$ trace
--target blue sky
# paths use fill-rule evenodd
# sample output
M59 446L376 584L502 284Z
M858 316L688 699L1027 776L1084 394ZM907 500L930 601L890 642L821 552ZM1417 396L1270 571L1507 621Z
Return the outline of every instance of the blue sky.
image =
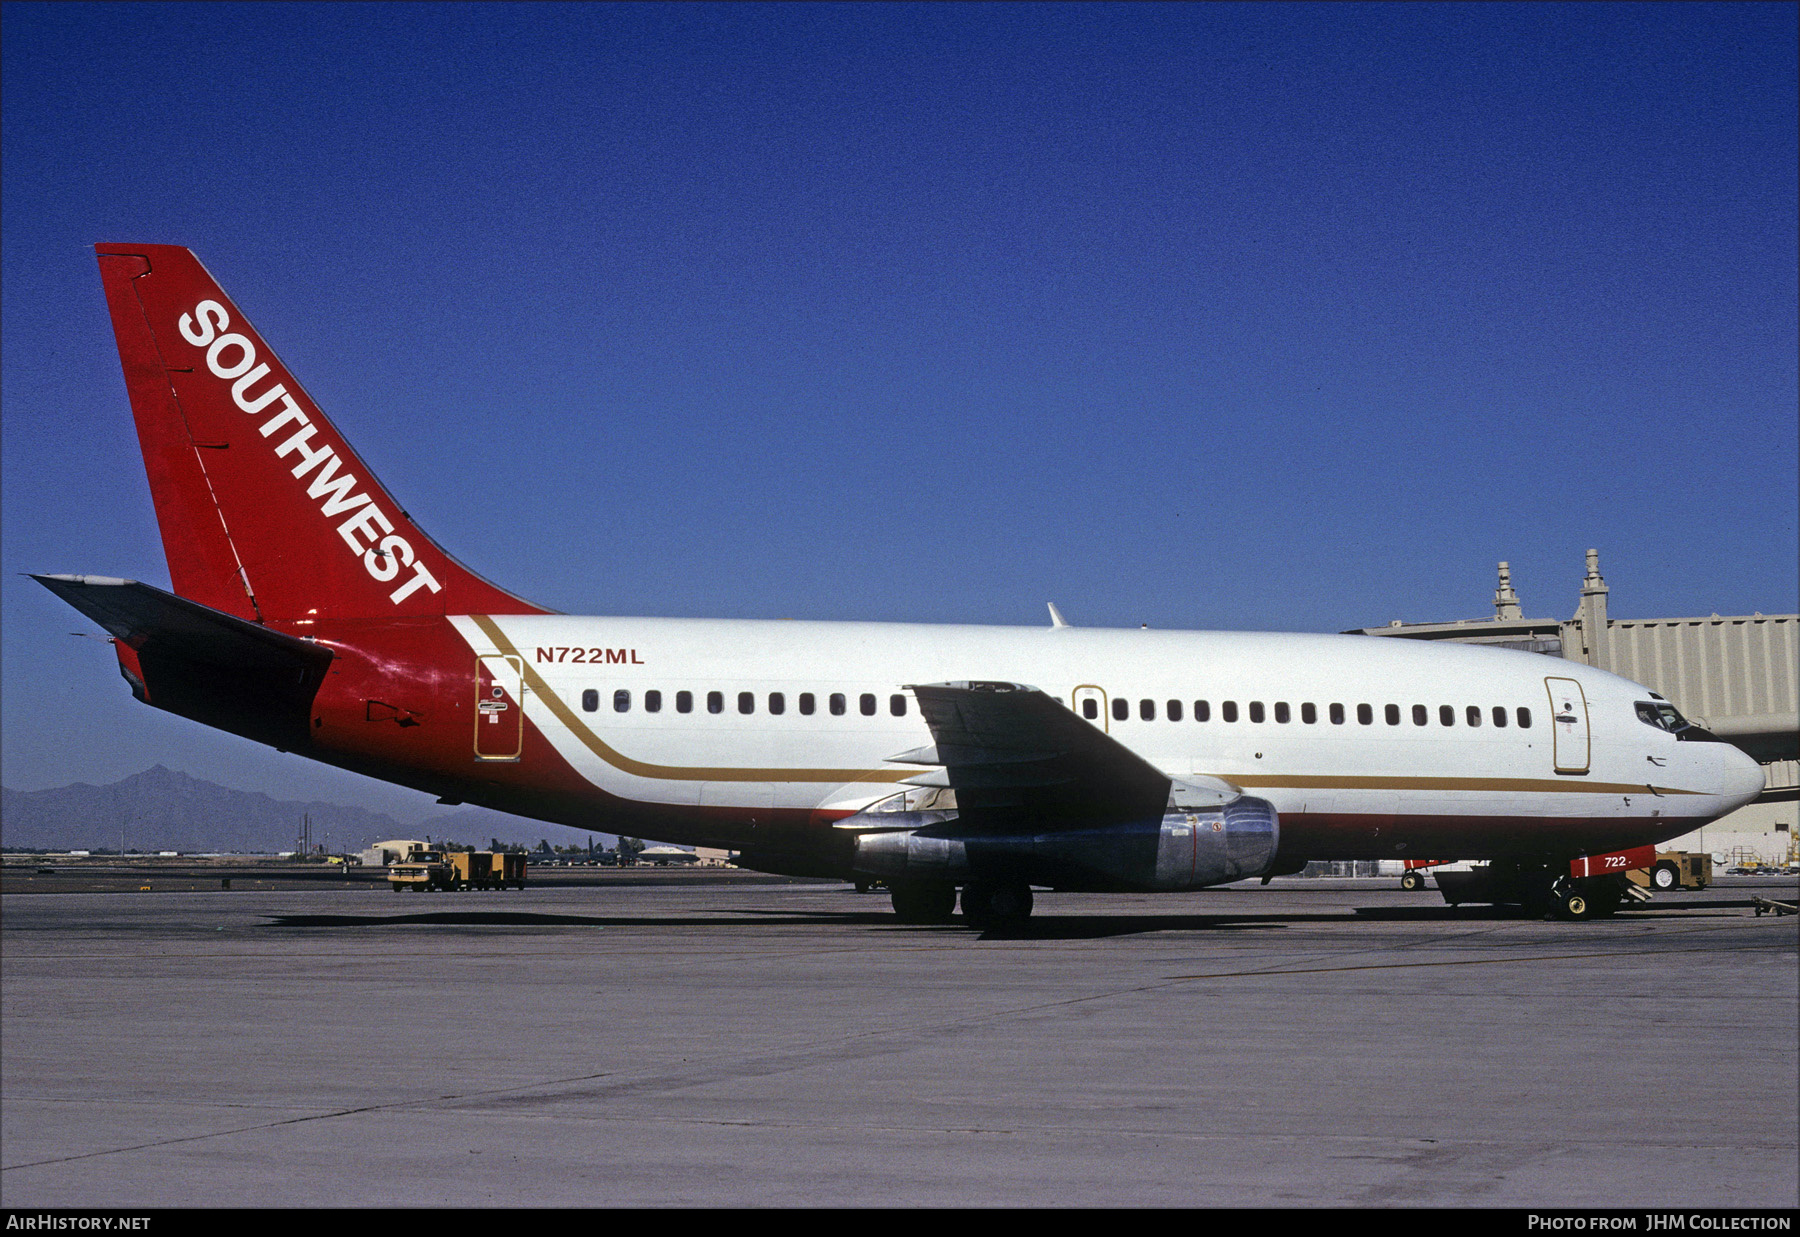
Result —
M105 645L69 636L85 622L18 572L81 571L168 582L90 245L102 239L190 245L413 516L455 555L508 588L566 612L1041 624L1047 599L1078 624L1317 631L1488 614L1495 560L1509 559L1528 614L1572 613L1585 548L1599 546L1619 618L1796 609L1796 7L1791 5L4 5L4 22L3 284L4 781L20 789L117 778L159 762L230 785L422 815L429 801L197 728L132 702Z

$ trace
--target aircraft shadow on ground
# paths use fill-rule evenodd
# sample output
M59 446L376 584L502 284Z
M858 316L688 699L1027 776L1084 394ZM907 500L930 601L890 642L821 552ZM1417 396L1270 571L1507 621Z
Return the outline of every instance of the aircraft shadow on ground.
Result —
M523 912L440 912L388 915L354 915L304 914L268 916L264 927L336 929L417 926L455 927L592 927L716 926L731 923L730 913L694 916L637 916L573 915ZM883 916L871 914L835 917L845 922L879 923ZM797 924L815 922L814 918L786 913L787 922Z
M1018 927L986 930L982 940L1058 940L1089 939L1167 931L1187 932L1252 931L1385 920L1421 924L1440 924L1527 919L1517 907L1454 906L1393 908L1359 908L1333 913L1303 912L1255 914L1181 914L1112 916L1039 916Z
M941 924L903 924L885 910L843 912L778 910L737 906L702 915L669 916L576 915L514 911L452 911L388 914L293 914L268 916L264 928L355 929L410 927L568 927L572 928L765 926L780 927L833 925L912 933L973 932L960 918ZM1181 913L1119 915L1041 914L1018 926L981 930L981 941L1081 940L1164 932L1235 932L1276 930L1300 924L1371 922L1434 923L1528 921L1538 918L1515 906L1471 905L1357 907L1345 911L1235 914ZM1749 909L1748 901L1708 901L1649 908L1645 910L1721 911ZM1620 914L1622 920L1646 913L1639 910Z
M1516 905L1463 904L1458 906L1388 906L1355 908L1355 917L1362 920L1411 922L1505 920L1523 921L1543 919L1545 915L1530 913ZM1747 900L1726 901L1688 901L1659 903L1620 909L1612 918L1620 921L1657 916L1657 912L1692 911L1750 910L1753 905Z
M831 926L872 928L905 933L973 933L960 918L943 924L903 924L887 911L849 912L805 912L734 908L703 915L661 916L576 915L509 911L430 912L393 914L301 914L269 915L262 927L335 930L416 927L458 928L477 927L741 927L752 924L760 927ZM1056 915L1041 915L1015 927L981 930L980 940L1080 940L1163 932L1265 931L1283 928L1298 920L1308 923L1354 921L1354 914L1262 914Z

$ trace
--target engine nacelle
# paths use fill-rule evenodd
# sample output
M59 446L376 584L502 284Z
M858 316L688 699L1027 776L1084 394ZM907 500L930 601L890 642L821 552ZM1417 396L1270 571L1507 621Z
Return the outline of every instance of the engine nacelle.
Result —
M956 821L920 822L920 829L890 828L857 836L854 864L855 871L890 881L963 883L971 879L1012 880L1067 890L1108 891L1171 891L1201 888L1262 875L1272 867L1279 841L1278 813L1268 801L1241 795L1226 804L1170 811L1160 819L1099 828L998 835L964 833ZM898 813L883 818L889 826L908 823Z
M932 817L931 821L919 818L915 828L886 828L857 836L853 864L855 870L891 882L931 882L962 883L970 877L965 841L960 837L938 836L935 830L942 827L947 813L906 812L885 814L884 825L909 825L916 818ZM918 828L933 827L934 832L920 835Z
M1279 841L1278 815L1272 804L1260 798L1242 796L1221 807L1171 811L1163 817L1158 849L1155 887L1159 889L1192 889L1264 875L1273 865Z

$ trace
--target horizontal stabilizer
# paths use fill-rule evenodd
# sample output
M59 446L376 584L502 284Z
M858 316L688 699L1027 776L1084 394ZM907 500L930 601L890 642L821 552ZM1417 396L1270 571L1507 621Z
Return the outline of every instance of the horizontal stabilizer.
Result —
M334 657L329 648L252 623L137 581L83 575L33 575L35 579L107 631L110 635L139 653L152 650L197 664L235 670L296 670L322 672Z

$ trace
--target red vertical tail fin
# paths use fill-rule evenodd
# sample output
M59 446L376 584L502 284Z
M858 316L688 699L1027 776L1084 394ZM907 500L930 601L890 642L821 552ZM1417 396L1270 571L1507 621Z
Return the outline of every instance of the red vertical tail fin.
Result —
M106 244L95 246L175 593L253 622L296 622L324 618L403 617L451 613L543 613L458 564L410 520L190 251L177 246Z

